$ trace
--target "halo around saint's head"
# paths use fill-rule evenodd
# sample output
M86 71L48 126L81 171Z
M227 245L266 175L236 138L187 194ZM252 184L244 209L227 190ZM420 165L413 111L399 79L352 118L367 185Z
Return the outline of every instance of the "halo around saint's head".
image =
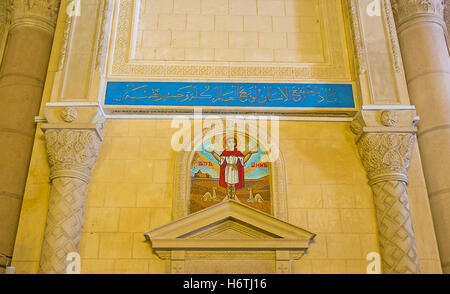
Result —
M238 144L238 141L236 137L234 136L232 137L224 137L223 143L223 147L226 148L226 144L228 140L233 139L234 141L234 148L237 148Z

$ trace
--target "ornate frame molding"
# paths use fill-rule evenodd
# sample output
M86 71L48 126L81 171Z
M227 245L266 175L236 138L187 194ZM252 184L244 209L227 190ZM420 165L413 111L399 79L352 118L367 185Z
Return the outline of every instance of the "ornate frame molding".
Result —
M341 36L345 36L345 31L339 32L341 26L335 26L325 23L322 28L328 28L325 32L327 45L326 62L313 64L307 63L286 64L276 63L257 64L245 63L201 62L162 62L144 63L131 60L133 26L138 21L135 6L139 4L140 0L117 0L114 21L114 27L112 47L109 63L108 78L119 79L125 75L143 78L163 78L172 77L181 78L218 79L228 79L245 78L255 80L271 80L290 79L295 81L312 79L317 80L351 81L350 66L348 61L347 44L343 44ZM324 5L324 0L320 0L322 11L325 15L324 19L326 23L337 11L341 11L341 0L334 0L332 5L330 0ZM343 16L335 16L334 23L344 23Z
M192 159L196 151L202 144L201 138L200 141L194 142L192 151L184 151L178 152L175 160L174 183L173 190L172 219L175 220L188 216L188 204L190 189L190 171ZM286 222L288 218L287 201L287 194L285 178L285 169L284 160L278 146L271 145L272 148L275 148L279 155L277 160L271 163L272 185L272 208L273 216ZM213 130L207 129L203 133L203 140L222 134ZM265 150L269 150L270 147L262 144L259 139L248 136L252 139L261 144ZM263 142L272 142L270 136L264 136ZM245 136L245 134L241 132L237 132L237 135Z

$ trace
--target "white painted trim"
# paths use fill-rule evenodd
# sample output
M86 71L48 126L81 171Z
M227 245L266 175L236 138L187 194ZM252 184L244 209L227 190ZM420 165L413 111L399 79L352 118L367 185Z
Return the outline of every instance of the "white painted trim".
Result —
M100 104L97 102L49 102L45 105L49 107L60 106L74 106L81 107L94 106L98 106L101 108Z
M192 120L196 119L195 114L177 115L154 115L150 114L144 115L134 115L130 114L124 115L105 114L105 113L101 105L97 102L50 102L46 103L46 107L53 107L57 106L64 107L70 106L79 107L88 107L97 106L100 110L103 115L106 119L157 119L161 120L168 119L187 119ZM232 114L228 115L216 114L210 114L206 113L202 116L202 120L208 117L213 117L216 119L224 119L228 118L233 119L241 119L245 120L250 119L265 119L269 120L274 117L276 117L281 121L306 121L329 122L350 122L354 119L350 117L317 117L307 116L303 117L293 116L284 116L270 115L266 116L250 115L244 115Z
M362 106L362 110L415 110L415 106L413 105L364 105L366 106Z
M306 121L329 122L350 122L354 119L350 117L300 117L278 116L274 115L270 116L265 116L231 115L203 114L203 120L207 117L213 117L216 119L224 119L228 118L233 119L265 119L269 120L273 117L277 117L281 121ZM162 120L167 119L185 119L194 120L194 114L186 115L116 115L106 114L105 117L107 119L158 119Z

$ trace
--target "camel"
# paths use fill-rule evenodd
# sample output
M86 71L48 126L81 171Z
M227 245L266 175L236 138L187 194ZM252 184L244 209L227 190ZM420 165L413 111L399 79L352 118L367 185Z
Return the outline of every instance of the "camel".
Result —
M201 198L202 201L207 202L216 202L221 201L217 198L216 189L217 191L217 187L212 187L212 196L210 192L206 192Z
M261 195L258 192L254 197L253 195L253 191L252 187L248 188L247 188L249 192L249 197L246 201L249 203L262 203L264 201Z

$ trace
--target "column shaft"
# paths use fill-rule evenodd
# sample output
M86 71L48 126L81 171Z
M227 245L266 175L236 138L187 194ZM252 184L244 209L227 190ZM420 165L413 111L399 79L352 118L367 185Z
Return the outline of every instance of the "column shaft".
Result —
M11 24L0 70L0 143L0 163L0 215L2 219L0 223L0 254L12 256L21 205L33 143L35 130L34 117L38 115L52 44L56 10L59 0L50 2L36 1L31 6L22 0L16 0L10 4L12 17ZM49 10L49 4L53 9Z
M415 105L421 118L418 128L418 141L430 202L441 260L444 273L450 273L450 216L448 212L450 207L450 60L446 37L446 25L443 18L443 1L439 0L424 1L406 0L393 0L392 4L397 26L399 40L411 102Z
M51 188L47 219L47 223L44 235L44 240L42 246L39 273L54 274L61 274L66 272L66 264L65 260L69 252L78 252L81 235L82 224L87 187L87 183L81 179L66 177L53 179Z
M382 181L371 186L374 196L376 215L383 269L385 273L419 273L419 265L414 233L412 225L406 183L401 181Z

